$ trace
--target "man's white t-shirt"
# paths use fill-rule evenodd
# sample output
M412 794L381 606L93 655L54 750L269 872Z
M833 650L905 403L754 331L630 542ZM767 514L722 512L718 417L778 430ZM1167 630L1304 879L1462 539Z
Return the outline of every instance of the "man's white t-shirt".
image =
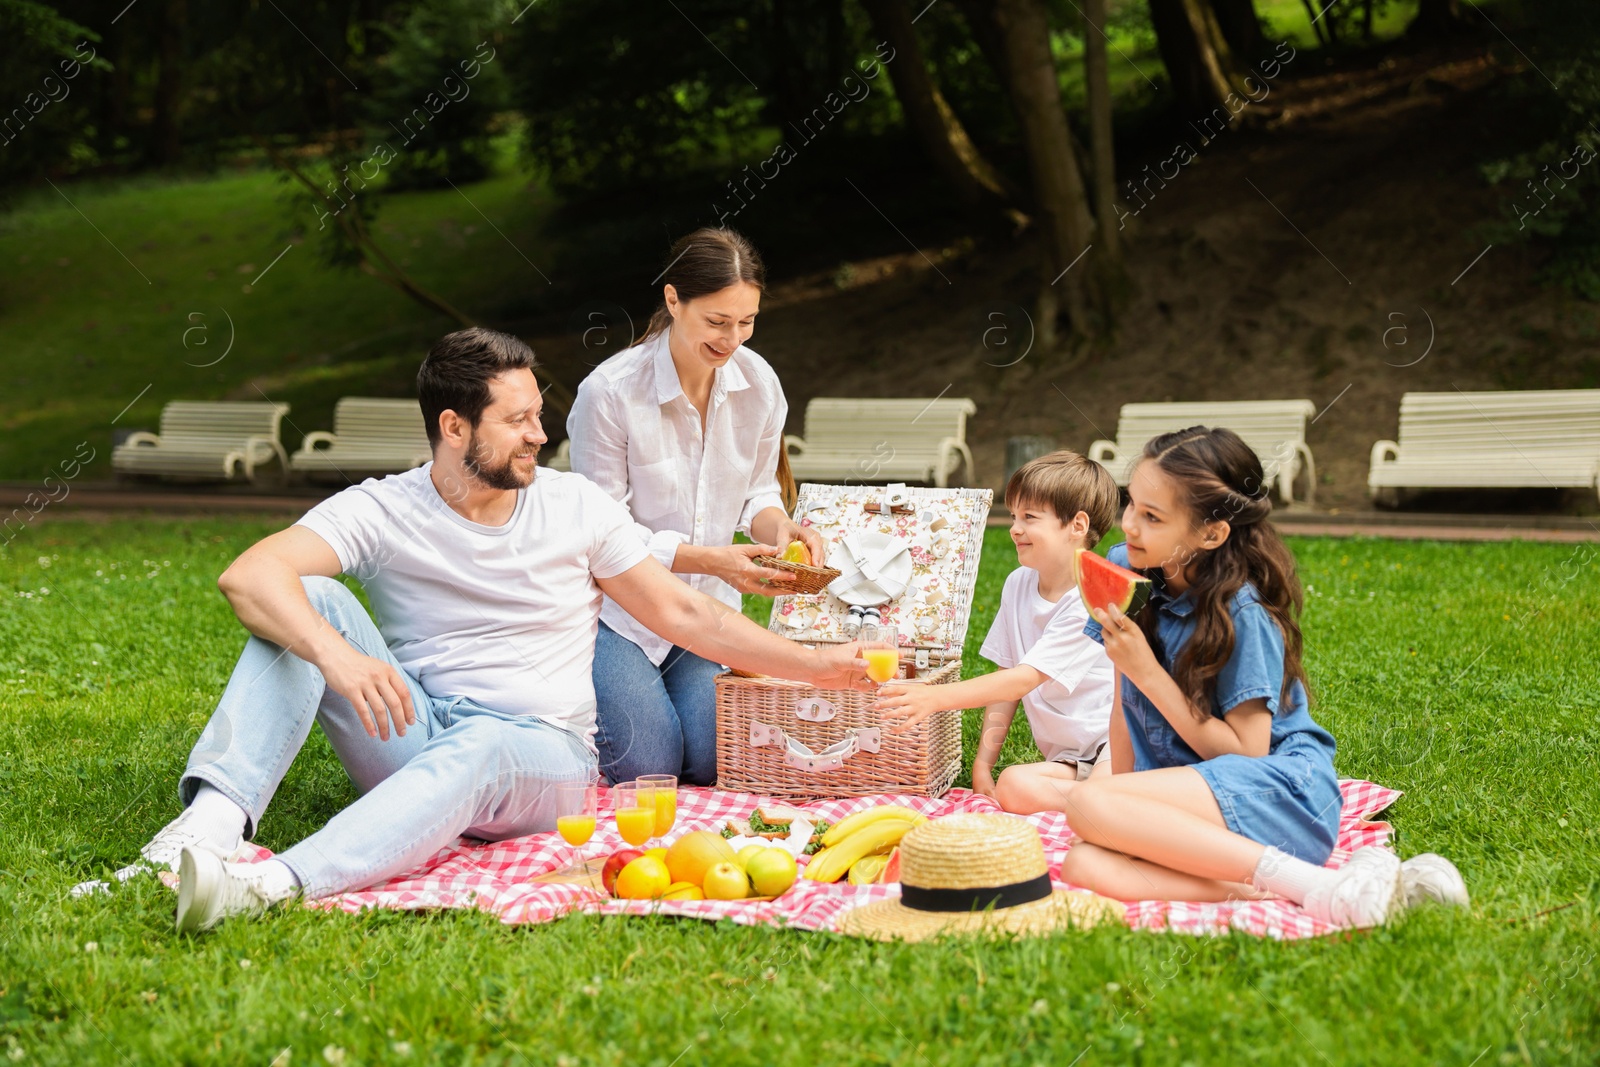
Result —
M591 674L602 595L594 579L614 577L650 557L627 510L585 477L541 468L530 486L520 492L511 518L502 526L486 526L464 519L445 502L431 481L429 465L350 487L314 507L298 523L322 537L336 552L344 572L357 578L366 589L388 648L405 670L435 699L467 698L488 709L514 715L530 715L583 737L593 747L596 701Z
M1108 739L1114 689L1114 668L1102 645L1084 634L1084 626L1091 618L1076 586L1053 603L1040 596L1037 570L1020 566L1007 577L997 613L980 653L1003 669L1025 664L1047 674L1048 680L1021 698L1036 744L1046 761L1092 761Z

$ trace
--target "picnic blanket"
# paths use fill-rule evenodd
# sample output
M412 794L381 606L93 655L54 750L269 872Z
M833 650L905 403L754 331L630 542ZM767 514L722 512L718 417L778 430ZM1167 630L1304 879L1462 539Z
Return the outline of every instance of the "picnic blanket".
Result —
M899 895L898 885L853 886L800 880L785 895L769 901L626 901L613 899L588 885L531 882L532 878L564 868L573 858L573 849L552 832L488 844L463 841L440 852L419 869L374 887L308 902L308 906L356 912L368 908L416 909L475 908L494 914L507 924L544 923L576 910L611 914L668 915L829 932L840 915L858 905ZM1297 939L1331 933L1337 928L1313 919L1287 900L1211 903L1144 901L1129 904L1125 918L1132 928L1216 935L1230 930L1279 939ZM1388 823L1368 820L1391 805L1402 794L1369 781L1344 779L1340 784L1344 800L1337 846L1327 866L1339 868L1356 847L1386 845L1393 831ZM867 807L885 803L907 804L931 818L962 812L1000 812L993 799L958 788L939 799L888 794L794 805L830 822ZM767 798L751 794L680 787L678 819L671 836L697 829L721 830L729 819L743 820ZM1023 817L1040 831L1057 886L1074 888L1059 880L1062 859L1075 839L1060 812ZM588 858L627 847L605 817L610 799L602 790L600 827L582 852Z

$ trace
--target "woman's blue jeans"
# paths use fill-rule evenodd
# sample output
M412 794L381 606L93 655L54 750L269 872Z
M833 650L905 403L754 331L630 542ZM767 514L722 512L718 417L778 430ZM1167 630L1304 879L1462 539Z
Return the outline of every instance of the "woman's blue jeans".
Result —
M599 626L592 676L598 702L596 743L601 773L612 783L625 782L646 774L674 774L682 784L708 786L716 783L716 726L714 677L725 668L674 645L658 668L635 643L619 635L603 622Z

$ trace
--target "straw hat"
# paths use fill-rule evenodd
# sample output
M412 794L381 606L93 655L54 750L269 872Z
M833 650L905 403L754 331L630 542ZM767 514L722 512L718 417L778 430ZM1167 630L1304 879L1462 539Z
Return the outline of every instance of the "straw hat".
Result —
M901 897L863 905L842 915L836 926L838 933L887 940L919 941L933 936L971 933L1037 935L1075 927L1085 928L1105 919L1123 919L1124 905L1089 893L1052 889L1042 842L1036 829L1024 820L1006 815L972 813L933 819L909 831L900 844Z

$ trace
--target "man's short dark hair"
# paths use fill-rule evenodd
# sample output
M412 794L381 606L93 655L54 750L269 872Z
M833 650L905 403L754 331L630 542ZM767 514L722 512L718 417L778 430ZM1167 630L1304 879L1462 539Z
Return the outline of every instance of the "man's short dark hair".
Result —
M537 368L536 356L526 343L511 335L479 327L474 327L447 334L433 346L419 369L417 380L418 397L430 444L435 449L441 439L440 416L446 410L453 411L476 428L491 399L490 381L508 371Z

